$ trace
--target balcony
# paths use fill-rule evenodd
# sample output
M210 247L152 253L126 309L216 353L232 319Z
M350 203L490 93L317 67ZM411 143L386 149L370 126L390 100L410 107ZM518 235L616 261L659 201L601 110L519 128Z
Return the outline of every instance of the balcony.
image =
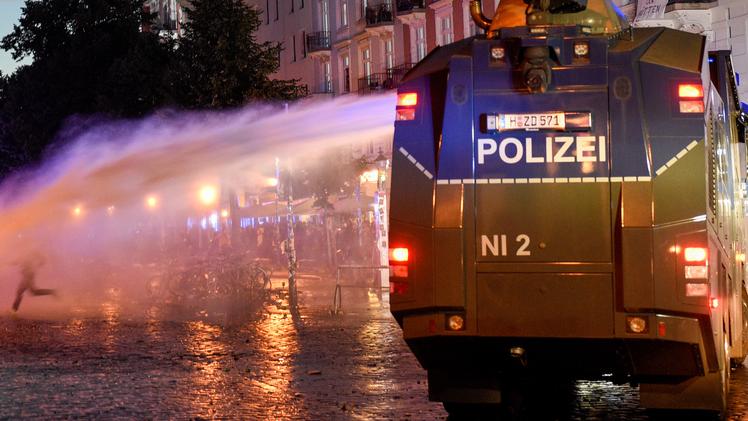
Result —
M426 0L397 0L397 9L398 15L402 15L414 12L425 12L426 6Z
M397 0L397 14L398 20L407 25L416 24L425 22L427 0Z
M371 2L367 4L364 10L364 14L367 27L374 27L384 25L392 25L394 21L392 6L390 2L385 1L376 3Z
M330 33L326 31L320 32L314 32L306 34L306 49L309 54L320 53L329 53L331 48L331 42Z
M401 65L389 68L384 72L380 73L374 73L368 77L358 78L358 91L359 95L363 95L386 91L397 88L405 74L413 67L413 63L406 63Z

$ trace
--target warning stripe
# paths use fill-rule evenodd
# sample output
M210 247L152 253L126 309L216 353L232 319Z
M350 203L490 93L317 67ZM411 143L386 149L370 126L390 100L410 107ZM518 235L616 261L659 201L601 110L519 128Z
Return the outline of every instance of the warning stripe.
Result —
M665 172L668 169L674 165L677 161L681 159L690 151L697 146L698 142L693 140L690 144L683 149L666 163L662 166L656 171L656 175L658 176Z
M571 177L567 178L563 177L555 178L501 178L479 179L439 179L435 181L440 185L455 184L543 184L566 183L597 183L620 182L649 182L652 178L649 176L632 176L630 177Z
M652 180L652 176L626 176L624 177L576 177L536 178L500 178L478 179L467 178L465 179L444 179L436 180L437 184L443 185L448 184L538 184L567 183L586 183L631 182L648 182ZM680 151L672 158L655 172L658 177L698 145L698 141L693 141ZM399 148L401 153L423 173L430 179L434 178L430 172L402 147Z
M427 176L428 179L433 179L433 175L427 170L425 168L422 164L417 161L415 157L411 155L402 147L400 147L399 150L409 161L415 165L417 169Z

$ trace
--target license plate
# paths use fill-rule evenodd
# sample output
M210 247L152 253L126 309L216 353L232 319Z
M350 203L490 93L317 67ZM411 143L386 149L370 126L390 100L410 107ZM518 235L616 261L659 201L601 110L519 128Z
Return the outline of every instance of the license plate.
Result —
M561 112L554 112L550 113L518 114L499 114L497 117L496 126L499 131L518 130L537 130L542 129L565 130L566 126L565 121L565 113Z

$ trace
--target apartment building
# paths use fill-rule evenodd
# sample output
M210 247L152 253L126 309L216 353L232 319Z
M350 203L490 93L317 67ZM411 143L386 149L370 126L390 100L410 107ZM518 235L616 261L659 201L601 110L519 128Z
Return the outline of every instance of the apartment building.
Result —
M447 44L478 33L467 11L468 0L246 0L250 4L263 12L263 24L258 32L258 40L282 41L285 48L281 55L278 77L300 79L314 94L337 95L352 93L366 93L395 87L404 73L436 46ZM484 0L487 15L491 15L499 0Z
M258 40L282 41L285 49L281 54L278 77L299 79L308 86L313 94L331 96L352 93L364 94L394 88L407 70L437 46L447 44L479 33L468 12L468 0L245 0L263 13L263 23L258 33ZM748 0L650 0L647 4L661 4L663 14L636 21L636 26L666 26L704 34L708 41L708 49L731 49L737 72L748 75ZM631 21L635 22L638 0L614 0ZM483 0L484 15L491 17L500 0ZM748 82L740 84L741 98L748 98Z
M184 12L184 8L188 3L184 0L146 0L144 6L146 11L156 14L155 22L149 30L159 31L162 35L176 37L181 34L182 28L182 24L185 20L186 16Z

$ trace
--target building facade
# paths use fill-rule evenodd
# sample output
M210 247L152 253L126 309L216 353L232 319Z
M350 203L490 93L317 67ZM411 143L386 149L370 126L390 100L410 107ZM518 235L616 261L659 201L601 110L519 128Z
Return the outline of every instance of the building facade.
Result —
M468 0L245 0L263 13L263 21L258 33L258 40L283 42L284 48L280 60L280 69L275 76L286 79L298 79L316 95L329 96L353 93L363 94L394 88L406 71L437 46L451 43L479 33L468 12ZM748 74L748 0L660 0L662 15L636 20L637 0L614 0L631 21L640 26L667 26L706 35L709 50L722 49L731 50L737 74ZM490 18L501 0L482 0L484 14ZM740 84L740 94L744 101L748 100L748 82Z
M648 16L644 19L637 18L637 4L635 0L617 0L622 10L636 26L663 26L701 34L705 36L707 41L706 49L710 51L719 50L731 50L733 63L737 75L739 96L743 102L748 102L748 52L746 48L748 41L748 0L668 0L661 16ZM747 76L743 82L739 79L741 74Z
M444 45L478 33L467 11L468 0L247 0L248 4L263 12L263 23L258 32L258 40L282 42L285 48L280 57L280 68L276 76L286 79L300 79L315 95L342 95L350 93L367 93L395 87L404 73L438 45ZM495 9L499 0L484 0L487 15Z
M184 0L146 0L144 6L146 11L157 14L153 26L148 30L157 31L165 36L170 36L175 37L182 33L182 24L186 18L184 10L188 3Z

